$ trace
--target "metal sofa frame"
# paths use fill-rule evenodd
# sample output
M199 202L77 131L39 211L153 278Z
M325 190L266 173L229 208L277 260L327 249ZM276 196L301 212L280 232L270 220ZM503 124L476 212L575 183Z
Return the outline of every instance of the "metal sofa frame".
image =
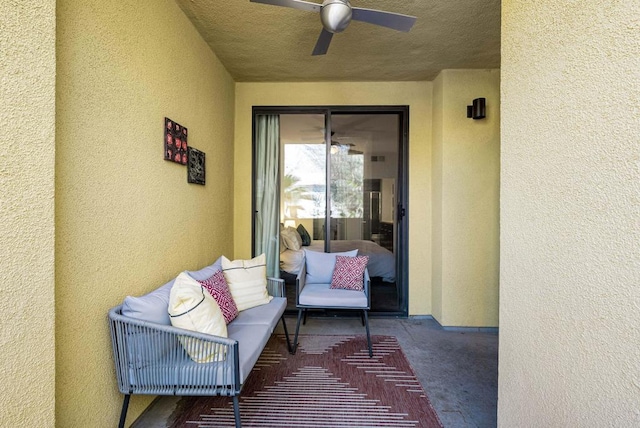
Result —
M242 388L240 374L238 341L230 339L136 319L122 315L122 304L109 310L109 320L113 352L119 391L125 393L119 423L120 428L124 426L131 394L189 396L232 396L236 428L240 428L239 396ZM180 342L186 340L197 341L202 350L215 352L225 357L221 360L202 364L189 362L185 368L185 352ZM284 280L269 278L267 282L267 289L270 295L276 297L285 297ZM280 318L283 325L289 351L293 352L283 314Z

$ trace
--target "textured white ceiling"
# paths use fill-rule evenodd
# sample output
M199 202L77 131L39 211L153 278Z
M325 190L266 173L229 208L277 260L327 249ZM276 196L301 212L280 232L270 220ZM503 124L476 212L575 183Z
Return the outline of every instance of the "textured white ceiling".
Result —
M253 3L248 0L176 0L236 81L241 82L284 81L292 82L309 81L410 81L433 80L441 69L480 69L500 67L500 0L352 0L352 6L390 11L419 17L409 34L369 24L353 21L344 33L335 34L327 55L313 57L311 53L322 28L318 14L289 8Z

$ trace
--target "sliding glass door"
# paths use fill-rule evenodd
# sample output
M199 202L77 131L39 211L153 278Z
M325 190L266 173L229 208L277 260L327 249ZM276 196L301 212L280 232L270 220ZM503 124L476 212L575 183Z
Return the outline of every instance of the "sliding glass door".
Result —
M369 256L368 270L372 279L372 312L401 312L402 288L397 275L400 263L399 254L395 246L397 231L395 184L398 176L399 130L399 118L397 114L331 114L332 135L330 149L330 208L331 231L328 249L332 252L358 249L358 254Z
M277 257L277 261L268 263L279 266L279 275L292 285L303 260L304 250L331 252L339 252L357 249L359 255L367 255L369 259L368 269L372 279L372 312L402 315L407 313L405 262L406 238L402 235L403 229L405 204L402 185L405 181L406 125L406 108L390 111L352 108L331 108L324 111L302 108L296 111L272 109L279 119L278 182L277 191L272 195L264 194L264 186L255 185L254 204L254 253L259 254L262 248L259 244L264 241L257 233L266 229L261 222L270 217L281 234L279 252L267 257ZM254 181L258 170L264 176L265 165L271 162L269 157L261 158L267 152L259 147L264 142L255 138L254 143ZM268 199L277 200L278 212L275 217L261 213ZM300 245L290 240L292 236L300 237ZM256 114L254 122L257 130L260 123ZM296 302L293 294L289 301Z

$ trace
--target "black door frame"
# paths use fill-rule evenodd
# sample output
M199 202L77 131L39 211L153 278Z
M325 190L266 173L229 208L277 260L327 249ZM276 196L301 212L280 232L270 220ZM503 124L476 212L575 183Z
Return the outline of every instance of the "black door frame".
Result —
M396 281L401 290L399 304L400 310L396 312L371 312L372 315L407 318L408 314L408 300L409 296L408 283L408 264L409 260L408 247L409 234L408 217L409 213L408 196L409 177L408 173L409 131L409 105L385 106L364 106L350 105L348 106L253 106L252 111L252 217L251 231L252 241L252 253L255 257L255 224L256 214L255 197L256 165L256 141L255 136L256 116L261 115L302 114L323 114L325 118L325 129L331 129L331 115L336 114L397 114L399 118L399 126L398 181L400 185L396 186L396 207L397 236L394 236L399 251L396 255L397 264L396 275ZM330 218L330 200L327 200L325 218ZM325 144L330 145L330 132L325 132ZM327 167L327 184L330 180L330 172ZM329 239L325 238L325 245L329 244ZM327 235L330 228L325 228Z

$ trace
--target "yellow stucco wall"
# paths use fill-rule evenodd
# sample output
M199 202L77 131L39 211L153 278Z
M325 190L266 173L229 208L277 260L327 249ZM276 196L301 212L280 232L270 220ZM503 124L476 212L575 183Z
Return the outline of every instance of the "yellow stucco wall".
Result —
M499 231L500 116L500 70L443 70L434 83L433 172L433 255L433 285L434 317L444 326L498 327ZM485 119L475 120L466 117L466 106L472 104L472 99L486 97L487 112Z
M54 301L54 178L55 152L55 0L35 0L28 2L0 2L0 121L3 127L2 147L0 151L0 217L3 227L0 236L0 291L3 297L0 301L0 381L3 391L0 395L0 427L53 427L55 402Z
M117 422L123 396L117 391L107 320L107 309L122 302L125 295L142 295L174 277L182 270L201 268L222 254L233 254L233 148L234 82L173 0L129 0L116 2L62 0L57 2L58 36L57 48L56 231L56 425L63 427L113 427ZM190 145L206 152L206 186L188 184L185 166L163 160L163 128L165 115L188 128ZM127 423L131 423L154 397L134 396L132 400Z
M235 218L234 229L236 257L247 257L251 255L251 148L252 106L389 105L410 105L409 165L409 248L409 313L415 315L431 313L431 208L430 200L431 188L431 119L432 113L431 96L432 86L430 82L344 83L236 83L235 169Z
M54 426L54 400L58 426L113 426L121 402L114 381L105 311L129 293L140 294L173 277L180 269L200 267L218 254L233 252L233 218L237 236L235 253L242 255L250 252L250 167L237 163L235 176L232 161L250 161L250 104L411 104L412 111L412 181L412 207L424 208L423 224L412 223L411 230L430 228L431 138L431 84L352 84L238 85L239 136L233 136L233 82L172 1L110 2L62 0L58 2L58 106L54 108L56 1L37 0L29 2L3 2L0 10L1 120L13 124L15 132L0 156L1 218L12 227L0 234L2 290L12 298L1 303L0 379L10 387L0 398L0 426ZM640 291L639 171L638 82L638 2L622 1L603 7L602 2L559 3L545 0L534 7L503 1L502 128L499 426L638 426ZM160 160L161 121L165 114L189 127L191 144L207 152L208 186L186 185L184 169ZM411 278L428 284L432 248L430 236L411 248ZM124 127L128 149L113 157L114 124ZM412 293L411 313L431 312L428 286L418 303ZM130 422L150 400L136 396L132 402ZM168 233L181 219L186 224L183 235ZM239 143L235 158L229 147L232 141ZM54 245L54 182L56 231ZM232 194L238 204L234 215ZM180 51L180 61L170 60ZM54 249L56 292L54 297Z
M500 427L640 427L640 72L640 1L605 2L593 0L566 2L543 0L536 2L502 2L502 119L500 328L498 422Z
M432 261L432 315L437 320L443 320L442 309L442 247L443 243L442 234L442 194L443 188L442 184L443 166L443 143L444 129L443 125L444 117L444 73L440 73L433 82L433 115L432 138L432 163L431 167L432 181Z

